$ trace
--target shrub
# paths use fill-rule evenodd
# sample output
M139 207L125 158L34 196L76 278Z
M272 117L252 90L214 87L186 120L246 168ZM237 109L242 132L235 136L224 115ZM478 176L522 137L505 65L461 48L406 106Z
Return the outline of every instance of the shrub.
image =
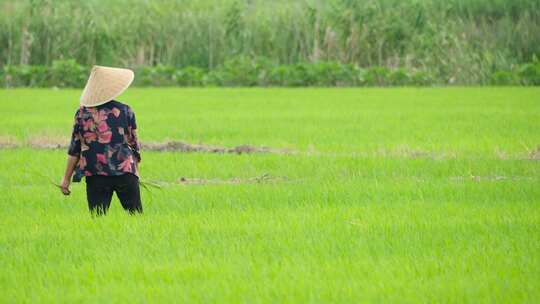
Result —
M151 86L153 82L153 77L152 73L153 69L152 67L142 66L143 67L139 67L135 70L135 74L134 85L141 86Z
M441 83L446 83L442 76L436 77L426 71L420 71L412 72L404 68L393 70L377 66L364 69L352 64L343 64L335 62L300 63L289 65L273 65L268 59L260 58L236 57L210 71L194 66L189 66L179 69L172 66L158 65L154 67L141 66L136 69L135 86L287 86L291 87L312 86L404 86L408 85L425 86ZM82 87L88 77L89 69L78 64L73 60L54 61L53 66L7 65L0 70L0 85L6 87ZM523 65L513 71L498 71L492 74L487 83L495 85L540 85L540 63L536 61Z
M1 77L2 81L2 86L9 87L42 87L53 86L54 82L50 78L50 69L45 66L39 66L21 65L19 66L4 66Z
M321 63L311 64L311 74L314 80L314 85L319 86L353 86L358 84L358 69L356 66L348 64L341 64L333 62L325 62Z
M380 67L376 66L368 69L364 76L364 81L366 85L371 86L385 86L389 84L390 83L389 78L389 73L388 69L384 67Z
M204 79L204 85L207 86L223 86L224 84L224 77L220 71L216 70L213 70L208 72L208 73Z
M173 77L177 85L184 86L203 86L205 83L205 76L206 74L204 70L197 67L189 66L182 69L178 70L174 73Z
M316 82L316 76L313 72L309 63L299 63L290 66L290 72L287 74L286 85L295 87L306 86L313 86Z
M390 73L389 77L389 81L391 85L398 86L402 86L409 85L411 82L411 77L408 72L404 69L401 68L394 71Z
M519 80L516 74L510 71L498 71L494 73L493 73L490 78L490 84L495 85L514 85L519 83Z
M431 75L426 72L422 71L418 71L411 76L411 84L417 86L427 86L435 84L435 79Z
M540 63L538 62L534 62L532 63L526 64L520 67L518 74L520 79L520 82L525 85L540 85Z
M174 67L162 65L158 65L154 67L139 67L136 71L136 85L147 86L172 86L176 85L176 77L175 79L176 70Z
M166 66L161 64L154 67L150 70L151 86L171 86L175 85L175 81L174 76L176 72L175 68L171 66Z
M22 79L23 79L22 74L25 74L21 71L23 68L23 66L17 66L7 65L3 67L3 85L6 87L11 87L26 86L27 83L24 83Z
M47 66L43 66L39 65L41 66L31 66L30 72L31 74L30 81L27 85L27 86L34 87L45 87L54 86L54 84L51 79L50 75L50 71L48 67ZM87 77L87 75L84 76Z
M226 61L214 71L209 78L210 84L229 86L255 86L261 84L265 84L265 77L270 66L269 62L263 58L259 58L255 59L241 56Z
M267 82L269 85L282 86L286 86L286 81L288 77L288 73L290 73L289 68L289 67L282 65L278 65L273 68L270 71L267 76Z
M284 86L296 87L301 86L306 86L313 85L316 80L312 75L309 64L303 63L300 63L292 65L279 65L272 68L270 70L267 77L267 83L271 85Z
M80 65L74 60L70 59L71 60L59 60L53 61L52 67L50 69L50 81L52 85L59 87L83 87L88 77L89 69Z

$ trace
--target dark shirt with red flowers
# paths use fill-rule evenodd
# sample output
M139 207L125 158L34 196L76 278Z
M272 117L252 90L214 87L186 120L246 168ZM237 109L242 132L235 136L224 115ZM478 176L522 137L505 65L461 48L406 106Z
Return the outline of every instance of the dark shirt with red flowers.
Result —
M138 169L137 164L141 159L139 151L140 147L137 139L135 114L128 105L113 100L95 107L81 107L77 110L68 154L74 156L80 156L73 178L73 182L79 182L83 176L99 175L104 176L116 176L128 173L138 176Z

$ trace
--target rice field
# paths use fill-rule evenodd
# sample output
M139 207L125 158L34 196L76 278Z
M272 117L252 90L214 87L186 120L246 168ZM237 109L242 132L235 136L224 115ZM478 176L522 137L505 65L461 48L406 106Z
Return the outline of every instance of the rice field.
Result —
M64 198L52 183L61 180L73 116L78 104L79 90L25 89L0 90L0 303L68 302L124 303L129 302L252 303L356 303L360 302L515 303L536 303L540 297L540 88L490 88L296 89L131 89L118 99L131 105L136 112L140 139L146 148L142 153L141 178L162 186L142 190L144 210L143 216L128 216L115 198L107 217L91 218L87 209L84 183L72 185L72 195ZM260 153L212 153L211 147L231 148L246 145L261 149ZM179 142L205 148L191 153L175 151L176 144L165 151L157 151L156 146Z

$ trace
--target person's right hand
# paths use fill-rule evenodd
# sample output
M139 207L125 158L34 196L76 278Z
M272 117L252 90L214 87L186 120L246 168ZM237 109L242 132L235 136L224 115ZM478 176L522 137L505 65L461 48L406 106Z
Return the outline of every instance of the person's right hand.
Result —
M69 189L70 183L70 181L65 179L64 178L60 184L60 189L63 194L67 196L68 195L71 193Z

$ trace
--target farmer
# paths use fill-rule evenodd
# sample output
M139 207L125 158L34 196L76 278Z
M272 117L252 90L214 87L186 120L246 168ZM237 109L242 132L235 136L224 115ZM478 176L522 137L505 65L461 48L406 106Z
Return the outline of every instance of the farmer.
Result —
M141 160L137 138L135 114L129 106L113 99L119 95L130 85L134 78L134 74L131 70L98 66L94 66L80 98L80 108L76 111L65 173L60 186L63 195L69 195L70 180L73 175L73 182L79 182L84 175L86 179L86 188L88 205L91 213L99 215L106 214L114 191L119 199L123 208L131 213L142 213L138 173L138 164Z

